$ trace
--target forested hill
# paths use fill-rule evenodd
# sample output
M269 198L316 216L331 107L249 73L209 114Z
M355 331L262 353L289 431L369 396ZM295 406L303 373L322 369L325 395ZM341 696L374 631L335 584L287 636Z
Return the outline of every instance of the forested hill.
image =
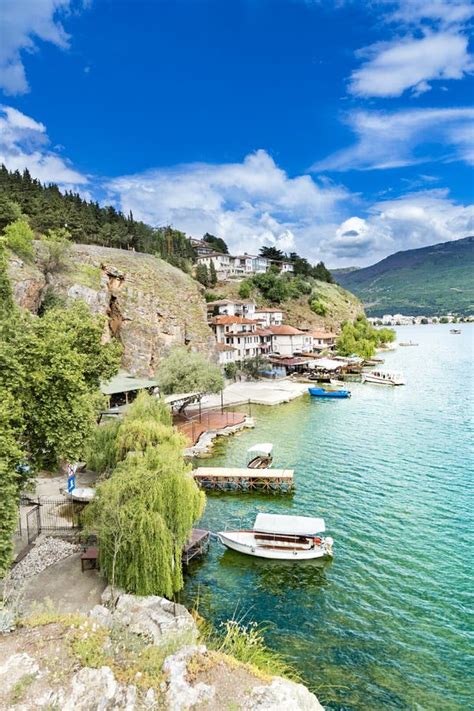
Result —
M185 234L170 227L154 228L140 221L134 220L132 212L126 216L111 206L102 207L96 202L83 200L79 194L71 192L61 192L55 184L44 185L39 181L32 178L28 170L10 172L3 164L0 168L0 233L4 226L24 215L28 217L31 227L38 233L45 233L50 229L67 227L73 242L121 248L132 248L138 251L159 255L176 266L183 268L183 261L194 259L195 254Z
M474 312L474 236L457 240L418 249L398 252L371 266L347 272L343 270L332 270L333 274L338 283L355 294L362 300L369 315L379 316L385 313L398 313L414 315L434 315L452 312L466 315Z

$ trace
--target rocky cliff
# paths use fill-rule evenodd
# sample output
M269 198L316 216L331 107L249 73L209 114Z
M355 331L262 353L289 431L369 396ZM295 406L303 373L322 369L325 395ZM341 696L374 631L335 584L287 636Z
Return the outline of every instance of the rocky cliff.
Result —
M87 302L92 311L107 316L107 327L103 339L116 338L123 344L123 367L137 375L149 375L154 372L161 358L173 344L186 344L192 349L214 356L214 339L206 321L205 305L198 286L195 281L166 262L147 254L90 245L72 245L63 266L52 273L43 271L39 242L36 246L35 264L26 263L13 254L8 265L17 303L37 314L48 292L64 298L81 299Z

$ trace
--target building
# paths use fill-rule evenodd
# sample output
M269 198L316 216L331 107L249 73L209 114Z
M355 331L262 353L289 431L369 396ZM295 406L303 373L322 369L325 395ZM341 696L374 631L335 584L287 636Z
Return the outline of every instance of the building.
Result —
M293 273L294 271L294 267L292 263L288 262L281 262L279 263L280 267L280 271L283 273Z
M298 353L308 352L312 346L312 336L308 332L304 332L294 327L287 325L279 325L269 327L272 335L272 353L277 355L286 356L292 356Z
M254 320L238 316L218 316L210 319L209 323L215 334L218 343L225 344L232 347L236 352L235 360L241 361L249 359L261 354L260 340L261 336L258 332L258 322Z
M233 258L229 255L211 251L209 254L205 254L197 257L197 263L204 265L209 269L212 261L218 278L218 279L225 280L229 275L231 271L231 261Z
M254 318L255 310L255 302L248 300L221 299L207 303L207 309L208 317L220 316L224 315L229 316L240 316L248 318Z
M195 239L190 237L189 241L191 245L195 250L198 257L208 255L214 253L214 249L213 246L203 240Z
M327 350L331 350L335 348L337 335L335 334L321 330L317 330L312 333L312 350L316 352Z
M262 307L264 308L254 309L254 316L249 317L254 318L260 321L267 327L274 326L272 325L280 326L283 322L284 312L280 309L273 307Z
M236 362L237 358L237 353L233 346L229 345L225 343L217 343L216 348L218 355L218 362L220 366L226 367L225 366Z

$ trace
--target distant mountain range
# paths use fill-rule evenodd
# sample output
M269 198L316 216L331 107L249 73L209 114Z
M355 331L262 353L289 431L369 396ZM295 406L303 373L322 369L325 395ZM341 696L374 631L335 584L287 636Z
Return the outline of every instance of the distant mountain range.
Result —
M474 313L474 235L459 240L442 243L423 248L398 252L369 267L361 268L348 268L331 270L334 277L339 284L359 297L364 303L368 315L379 316L388 313L399 313L409 315L436 315L451 312L467 315Z

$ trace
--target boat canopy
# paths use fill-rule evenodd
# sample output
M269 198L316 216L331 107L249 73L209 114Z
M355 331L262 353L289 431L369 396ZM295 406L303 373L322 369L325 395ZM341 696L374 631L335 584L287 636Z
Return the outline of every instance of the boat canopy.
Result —
M262 533L285 535L312 536L321 533L325 531L325 521L321 518L316 518L299 516L259 513L256 518L254 525L253 530Z
M271 443L260 443L252 446L246 451L249 453L262 453L268 455L270 455L273 449L273 444Z

